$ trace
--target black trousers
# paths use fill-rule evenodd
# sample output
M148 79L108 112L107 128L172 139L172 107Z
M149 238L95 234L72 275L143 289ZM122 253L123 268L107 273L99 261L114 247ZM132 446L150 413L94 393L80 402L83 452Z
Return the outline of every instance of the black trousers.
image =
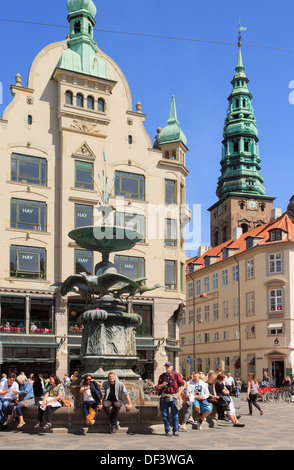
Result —
M111 424L112 426L116 425L119 412L122 405L123 404L119 401L113 401L105 400L103 404L103 408L108 416Z
M53 409L53 407L49 405L47 405L45 410L42 410L40 406L39 405L38 412L38 422L42 423L43 421L44 411L46 411L47 417L47 421L48 423L52 423Z
M249 413L252 414L253 409L252 405L256 407L260 412L261 408L257 402L258 394L250 394L249 397L248 401L249 409Z

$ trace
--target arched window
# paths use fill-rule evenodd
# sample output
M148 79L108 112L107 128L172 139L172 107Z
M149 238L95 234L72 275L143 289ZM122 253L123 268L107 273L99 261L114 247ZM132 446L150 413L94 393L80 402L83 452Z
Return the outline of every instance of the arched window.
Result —
M246 233L248 230L248 225L245 223L243 223L242 225L241 223L242 233Z
M32 125L33 121L33 119L31 115L28 115L28 125Z
M76 98L77 102L77 106L82 107L84 107L84 98L82 94L78 93Z
M128 135L128 143L131 144L133 143L133 140L132 135Z
M80 21L75 21L74 26L74 33L77 34L81 32L81 25Z
M91 35L92 33L92 28L90 24L88 26L88 34Z
M73 104L73 93L70 91L66 91L65 98L65 100L66 104L71 105Z
M88 96L87 99L87 108L93 110L94 110L94 98L92 96Z
M100 98L98 100L98 111L103 112L105 111L105 103L104 99Z

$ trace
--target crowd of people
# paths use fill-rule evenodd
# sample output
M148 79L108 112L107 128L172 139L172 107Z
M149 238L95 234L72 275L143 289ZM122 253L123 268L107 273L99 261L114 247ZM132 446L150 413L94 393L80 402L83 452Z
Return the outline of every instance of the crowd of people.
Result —
M230 373L224 374L220 369L209 371L206 376L201 372L192 372L185 381L180 373L174 371L172 362L165 362L165 372L159 376L157 385L149 379L144 381L143 386L144 394L151 395L158 395L166 436L179 436L179 431L188 432L187 424L191 423L198 429L202 429L202 423L214 411L214 415L219 420L231 421L234 427L244 427L234 405L233 396L239 397L243 384L239 377L233 378ZM19 373L3 374L0 381L0 427L7 427L14 419L18 418L17 428L24 426L23 409L34 405L38 406L35 429L49 430L52 426L52 418L54 409L65 406L65 401L71 386L75 384L79 377L77 370L71 375L67 374L61 379L53 374L46 378L42 374L26 376L23 370ZM126 411L130 411L132 407L130 396L124 383L118 378L114 372L110 372L107 379L102 383L97 381L89 374L84 377L80 389L80 393L84 418L89 425L93 425L97 418L98 412L104 410L109 420L109 430L112 435L119 429L118 415L123 405L126 402ZM249 411L248 415L252 415L254 406L262 416L263 412L258 402L259 392L259 385L254 374L249 373L247 383L247 399ZM169 416L171 412L173 426L171 431ZM182 422L179 424L179 413L182 409ZM195 409L198 418L194 421L193 413ZM262 379L267 380L266 376Z

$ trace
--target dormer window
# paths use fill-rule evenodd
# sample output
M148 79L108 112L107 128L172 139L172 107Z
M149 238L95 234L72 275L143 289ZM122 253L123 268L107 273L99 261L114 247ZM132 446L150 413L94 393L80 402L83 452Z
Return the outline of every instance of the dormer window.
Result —
M210 264L210 258L211 257L207 256L205 258L205 266L209 266Z
M228 249L226 248L224 248L222 249L223 259L228 258Z
M269 241L281 241L283 237L283 233L282 229L273 229L269 231Z

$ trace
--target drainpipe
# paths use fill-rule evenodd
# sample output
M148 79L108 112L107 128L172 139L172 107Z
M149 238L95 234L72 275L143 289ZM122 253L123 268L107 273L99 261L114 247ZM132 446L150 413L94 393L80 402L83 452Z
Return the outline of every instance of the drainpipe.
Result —
M195 349L196 341L196 307L195 300L196 292L194 288L195 287L195 283L193 278L192 278L191 274L189 274L190 278L193 283L193 367L194 365L193 370L196 370L196 347Z

